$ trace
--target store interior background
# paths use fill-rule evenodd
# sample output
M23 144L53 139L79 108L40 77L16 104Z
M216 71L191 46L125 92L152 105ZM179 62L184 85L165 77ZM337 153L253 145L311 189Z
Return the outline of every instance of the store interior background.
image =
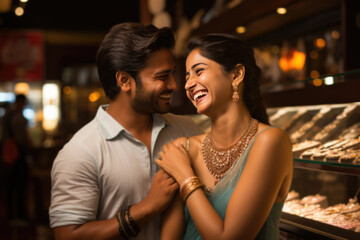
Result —
M29 121L29 133L33 143L31 155L28 160L30 168L28 196L27 200L30 220L27 224L13 224L7 220L5 208L5 186L6 166L1 160L0 167L0 239L53 239L48 223L48 209L50 201L50 173L52 162L56 154L78 129L93 118L99 105L107 102L98 79L95 63L96 51L106 32L115 24L128 21L150 23L160 27L167 26L171 27L176 35L177 41L174 51L178 64L177 78L180 88L173 100L174 112L180 114L195 114L194 109L186 98L182 87L184 83L184 44L190 37L213 32L234 34L250 43L255 49L256 59L263 73L261 84L265 105L269 108L284 106L290 106L356 102L360 101L360 60L360 12L355 1L347 0L173 0L74 1L63 0L0 0L0 117L4 115L6 110L13 101L16 93L23 93L29 98L29 103L24 112ZM287 13L277 12L280 7L285 8Z

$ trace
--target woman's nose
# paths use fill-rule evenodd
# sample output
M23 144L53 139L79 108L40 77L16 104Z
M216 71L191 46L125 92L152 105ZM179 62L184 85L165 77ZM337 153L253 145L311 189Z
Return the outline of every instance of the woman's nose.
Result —
M185 90L190 90L196 86L196 81L193 79L195 78L189 77L186 82L185 85Z

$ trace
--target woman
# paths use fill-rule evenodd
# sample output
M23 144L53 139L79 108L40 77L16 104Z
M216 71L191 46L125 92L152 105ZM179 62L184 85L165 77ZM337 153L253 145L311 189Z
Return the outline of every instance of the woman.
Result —
M212 34L189 42L186 63L186 88L187 96L197 109L197 113L207 115L211 120L211 131L207 134L186 138L180 138L164 147L156 163L173 177L180 186L180 193L163 217L161 239L278 239L278 224L281 210L292 180L292 158L291 143L286 133L280 129L269 125L265 109L261 101L258 81L260 72L255 62L252 49L236 38L228 35Z

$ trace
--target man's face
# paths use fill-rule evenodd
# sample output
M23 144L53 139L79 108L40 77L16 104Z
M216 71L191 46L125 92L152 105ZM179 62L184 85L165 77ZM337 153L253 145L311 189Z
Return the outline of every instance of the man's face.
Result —
M165 113L170 111L170 101L171 93L178 88L174 75L175 67L175 62L171 51L167 49L161 49L151 54L146 63L146 66L139 72L138 76L140 83L136 84L136 89L135 94L132 98L132 107L138 112L147 114L158 113Z

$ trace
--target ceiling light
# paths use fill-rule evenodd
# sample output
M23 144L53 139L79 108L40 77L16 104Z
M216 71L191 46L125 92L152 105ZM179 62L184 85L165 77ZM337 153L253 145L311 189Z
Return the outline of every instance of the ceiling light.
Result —
M246 32L246 28L243 26L239 26L236 28L236 32L240 34L242 34Z
M18 16L22 16L24 13L24 9L21 7L17 7L14 12L15 12L15 15Z
M276 10L278 14L282 14L280 15L285 14L287 13L287 9L282 7L278 8L276 9L278 10Z

